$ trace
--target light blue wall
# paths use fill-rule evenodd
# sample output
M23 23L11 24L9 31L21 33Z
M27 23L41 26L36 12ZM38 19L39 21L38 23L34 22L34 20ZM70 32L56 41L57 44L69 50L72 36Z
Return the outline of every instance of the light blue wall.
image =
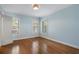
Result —
M24 38L37 37L39 34L39 30L38 28L38 32L35 33L33 30L33 29L32 25L33 21L34 20L38 22L39 22L38 18L27 16L18 16L20 20L19 29L20 27L19 31L20 29L20 32L18 36L18 39Z
M33 30L32 23L33 20L39 21L38 18L29 16L25 15L27 16L23 15L20 15L11 13L7 13L6 15L6 13L3 15L1 14L3 18L3 30L2 30L1 30L2 28L1 24L2 26L1 22L2 24L2 19L0 19L0 31L0 36L4 36L2 37L0 37L0 45L3 45L11 43L13 40L23 39L26 38L37 37L39 34L39 30L38 28L38 32L35 33ZM19 33L18 34L14 34L11 32L12 28L12 18L14 17L19 19ZM2 31L3 31L3 33L1 32Z
M79 5L72 5L72 6L65 8L64 9L57 12L47 17L42 18L41 22L42 21L45 19L49 20L48 21L48 32L46 33L42 33L41 31L41 35L48 36L46 37L54 38L56 40L61 41L65 43L71 44L71 45L79 47Z

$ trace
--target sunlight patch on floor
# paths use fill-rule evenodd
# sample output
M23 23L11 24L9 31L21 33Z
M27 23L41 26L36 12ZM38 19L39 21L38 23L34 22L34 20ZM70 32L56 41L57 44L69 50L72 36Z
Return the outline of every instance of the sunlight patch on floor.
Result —
M12 49L12 54L19 54L19 49L20 49L18 45L16 47L15 45Z

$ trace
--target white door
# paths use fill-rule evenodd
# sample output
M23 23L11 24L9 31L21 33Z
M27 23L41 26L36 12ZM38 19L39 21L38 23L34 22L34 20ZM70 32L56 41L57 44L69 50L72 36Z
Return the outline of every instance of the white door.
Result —
M8 16L4 16L6 15L2 16L2 37L1 44L4 45L11 43L13 40L12 40L11 27L11 23L12 19L11 21L12 18Z
M0 17L0 45L1 47L1 43L2 33L2 23L1 14Z

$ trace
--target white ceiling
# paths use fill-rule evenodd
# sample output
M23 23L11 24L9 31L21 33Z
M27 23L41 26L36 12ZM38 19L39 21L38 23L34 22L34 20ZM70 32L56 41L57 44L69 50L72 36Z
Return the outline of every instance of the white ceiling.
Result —
M72 4L40 4L40 6L39 10L34 10L32 9L32 5L30 4L1 4L0 6L1 6L4 11L5 9L5 12L9 12L21 14L26 15L40 17L47 16L56 12L62 9L70 6Z

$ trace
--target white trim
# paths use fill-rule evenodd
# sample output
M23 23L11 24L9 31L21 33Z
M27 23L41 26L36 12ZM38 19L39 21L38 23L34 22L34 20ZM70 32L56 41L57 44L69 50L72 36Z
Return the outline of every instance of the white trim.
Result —
M31 38L40 37L38 36L32 36L28 37L18 38L14 39L15 40L27 39Z
M38 37L40 36L30 36L32 37L28 37L18 38L8 42L7 44L7 42L3 44L0 45L0 47L4 45L6 45L12 43L13 43L13 41L17 40L26 39L31 38Z
M67 43L66 43L62 41L57 40L46 36L41 35L40 37L42 37L53 41L61 43L68 46L72 46L71 47L79 49L79 46L74 45Z
M1 31L2 29L1 33L2 32L1 34L3 35L4 31L3 33L3 19L4 21L3 16L1 16L2 24L0 25L2 25L1 29L2 27Z
M1 46L11 44L9 43L13 43L13 41L9 41L7 44L7 42L1 45Z

